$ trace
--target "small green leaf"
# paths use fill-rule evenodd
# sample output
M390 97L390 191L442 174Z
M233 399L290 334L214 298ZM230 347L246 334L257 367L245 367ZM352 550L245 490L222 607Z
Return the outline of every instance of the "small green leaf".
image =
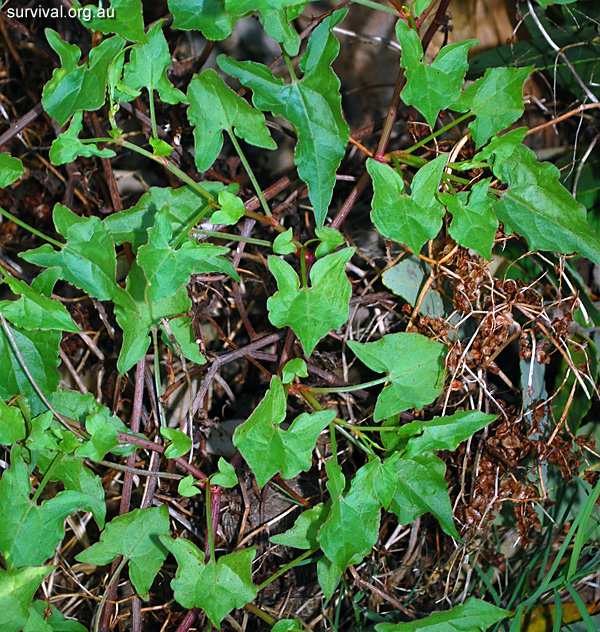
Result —
M292 76L292 82L286 85L283 79L275 78L267 66L253 62L239 62L221 55L217 61L223 71L239 79L243 85L253 90L253 103L257 108L285 118L292 124L299 140L294 154L299 177L307 183L317 227L323 226L335 185L335 173L345 152L349 136L349 128L342 115L341 108L340 83L331 66L339 51L339 43L331 31L346 16L346 10L338 10L326 18L314 31L299 65L304 74L302 80Z
M411 187L412 191L410 196L406 194L402 176L390 167L371 159L367 160L367 169L373 179L374 193L371 216L376 227L382 235L399 243L405 243L415 254L419 253L425 242L435 237L441 228L444 208L437 198L437 194L441 178L448 156L443 154L421 168L414 177Z
M47 617L48 606L47 602L40 600L34 600L29 611L30 618L23 632L88 632L87 628L78 622L72 619L67 619L51 603L49 607L51 614ZM38 616L37 621L41 621L44 627L29 627L32 623L32 616Z
M25 423L23 416L19 408L12 406L8 406L0 397L0 444L6 445L10 445L25 438L26 434Z
M322 502L312 508L301 513L295 522L292 528L282 534L273 536L269 539L275 544L302 549L310 549L319 546L317 539L317 534L323 522L327 515L328 510Z
M302 632L304 629L299 619L294 620L286 619L284 620L280 620L275 624L271 630L271 632Z
M185 608L202 608L215 626L219 627L222 620L235 608L240 608L256 598L259 589L252 584L252 561L256 553L256 546L223 556L217 561L212 560L205 564L204 554L192 543L181 538L177 539L162 536L160 540L176 559L179 564L175 578L171 582L176 601Z
M411 458L418 455L438 450L455 450L462 441L464 441L496 419L498 415L490 415L475 411L459 411L450 416L442 417L436 417L432 420L426 422L416 421L403 425L401 429L403 434L413 434L412 438L408 442L406 457Z
M147 41L144 31L144 24L142 12L142 3L137 0L110 0L110 7L103 6L101 2L99 7L92 5L86 5L84 12L78 14L81 24L94 31L99 31L104 34L116 33L128 40L143 43ZM74 1L73 6L80 6L79 1Z
M180 457L189 452L192 446L191 438L182 431L177 429L165 427L160 427L160 434L166 439L171 442L167 447L164 454L167 459Z
M225 11L222 0L168 0L168 8L173 17L173 27L178 29L200 31L207 39L221 41L229 36L238 18Z
M221 208L213 213L211 216L211 223L215 224L234 225L243 217L245 211L243 201L238 197L226 190L222 190L217 197Z
M179 346L185 358L194 363L202 365L206 363L206 359L200 352L195 337L190 317L184 316L184 317L171 319L168 324L171 334ZM175 353L179 353L178 349L172 345L164 324L161 324L162 339Z
M462 192L455 195L444 193L439 195L440 200L446 205L453 218L449 228L449 233L455 241L461 245L474 250L487 260L491 260L491 252L499 223L493 210L498 199L487 192L491 178L487 178L473 185L469 193Z
M285 231L278 234L273 243L273 252L280 255L288 255L296 252L298 246L293 241L293 232L292 228L289 228Z
M374 627L379 632L484 632L504 618L511 616L511 612L500 608L494 605L478 599L471 598L463 605L457 606L448 611L434 613L423 619L406 623L391 624L387 623L379 624Z
M168 553L159 540L159 536L170 534L168 509L164 504L160 508L136 509L124 515L118 516L108 523L100 537L100 541L78 554L75 558L80 562L104 566L121 555L128 559L130 580L139 594L145 598Z
M477 118L468 125L473 137L478 149L492 137L508 127L522 115L524 110L523 93L523 84L533 69L533 65L522 68L488 68L483 77L465 89L458 100L452 105L452 109L461 112L471 111Z
M64 519L82 508L86 508L95 501L87 494L68 490L60 492L54 497L37 505L30 500L31 488L28 468L23 459L20 446L14 445L11 451L11 468L4 471L0 484L0 511L3 517L0 532L0 549L9 570L42 564L53 555L57 546L64 536Z
M29 329L52 330L74 332L79 332L80 330L73 321L68 311L59 301L48 298L29 286L24 282L11 277L5 277L4 281L10 288L13 293L20 295L20 299L13 301L0 301L0 309L6 318L15 325Z
M46 29L45 33L49 44L60 57L61 67L54 70L51 80L45 84L42 95L42 103L45 110L49 115L56 119L59 126L64 125L75 111L80 110L94 111L104 106L107 82L107 70L110 63L119 55L125 44L125 40L118 35L104 40L90 51L88 62L78 65L82 52L77 46L63 41L57 33L51 29Z
M281 44L287 53L292 57L298 54L301 42L300 37L293 25L292 20L296 19L302 12L306 4L306 0L292 6L282 7L282 3L277 2L275 7L268 9L259 10L259 16L266 33L273 39Z
M374 421L378 421L413 407L419 409L433 401L441 392L445 373L443 361L446 353L444 345L415 333L399 333L386 335L376 342L363 344L349 340L348 345L361 361L374 371L388 374L390 383L379 394L374 414Z
M24 168L20 159L12 157L9 153L0 153L0 189L8 186L14 182L24 174Z
M468 40L444 46L430 66L425 62L422 45L417 31L412 28L401 18L396 25L397 38L402 48L401 66L406 70L406 84L401 94L405 104L415 106L424 116L428 124L433 127L440 111L447 108L459 98L468 66L467 57L468 49L475 44L478 40Z
M269 268L277 281L278 291L267 302L270 322L277 327L290 326L299 338L307 357L311 354L317 344L331 329L338 328L347 321L349 313L349 303L352 290L351 285L345 273L345 266L354 253L355 248L346 248L335 253L326 256L315 263L310 272L310 287L300 287L300 281L292 266L283 260L273 256L268 259Z
M321 243L320 243L315 252L315 257L319 259L333 252L338 247L344 244L344 238L337 230L327 227L322 227L321 229L316 228L315 233Z
M237 475L233 466L222 457L220 457L218 463L218 472L210 478L212 485L218 485L222 487L230 488L235 487L238 483Z
M308 372L306 362L300 358L294 358L286 363L282 370L282 383L285 384L292 382L295 376L304 377L308 377Z
M591 229L587 221L585 207L577 202L559 181L560 172L552 163L538 163L535 154L528 148L522 145L515 148L510 157L499 165L494 162L493 173L509 186L495 208L497 216L503 223L507 233L516 232L526 238L531 250L553 250L564 254L579 252L596 263L600 263L600 239Z
M326 600L330 600L338 585L340 580L340 578L345 569L339 567L325 556L317 561L317 574L319 583L326 599Z
M154 98L153 94L156 90L160 98L164 103L175 104L186 101L185 95L173 86L167 77L166 71L172 62L167 43L162 30L163 23L159 21L150 28L147 33L147 43L137 45L132 48L129 62L124 67L123 83L129 88L139 93L143 87L147 90L150 98ZM130 101L133 97L123 95L121 101Z
M320 432L335 418L335 412L330 410L317 412L310 414L304 413L297 417L287 431L280 429L280 423L285 420L286 399L281 381L278 377L273 377L269 390L246 422L236 428L233 438L233 442L255 474L258 486L262 488L271 477L281 470L283 479L293 478L302 471L308 471L312 464L312 453Z
M236 136L255 146L268 149L275 149L276 145L266 127L264 114L250 106L247 102L228 87L214 70L208 69L193 78L189 85L187 94L190 104L187 117L194 128L195 150L195 163L199 171L206 171L214 162L222 149L223 141L223 131Z
M83 111L78 111L74 115L70 125L68 129L57 137L53 142L49 154L50 158L53 164L60 165L72 162L78 157L90 157L94 155L101 157L110 158L116 156L115 152L109 149L100 149L93 143L83 143L78 137L83 128L82 117L83 119Z
M395 295L401 297L414 307L420 295L424 284L429 275L424 270L418 258L412 256L405 259L398 264L388 269L383 273L382 280L385 286L389 288ZM420 304L419 313L428 317L434 317L443 316L445 312L443 298L439 292L429 288Z
M160 156L169 157L173 151L173 147L166 142L160 139L150 138L149 143L153 150L153 155Z
M2 613L2 620L3 632L20 632L26 624L29 617L30 604L41 582L54 570L54 566L44 566L42 567L27 567L11 571L0 570L0 609Z
M86 457L94 461L102 460L107 453L117 446L117 429L101 415L97 414L92 414L85 421L86 430L90 435L90 439L82 444L75 452L75 455L79 457Z
M181 479L178 485L178 494L179 494L185 497L192 497L202 493L201 489L195 484L199 481L190 475Z

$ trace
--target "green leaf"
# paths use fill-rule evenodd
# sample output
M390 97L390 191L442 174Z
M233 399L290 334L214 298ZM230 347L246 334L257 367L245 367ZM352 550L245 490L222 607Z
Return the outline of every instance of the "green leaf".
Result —
M147 39L144 33L144 25L142 11L142 3L138 0L111 0L110 7L106 7L101 4L99 8L93 5L86 5L84 12L78 14L82 24L93 31L99 31L104 34L116 33L122 36L127 40L145 43ZM73 6L80 6L79 1L74 1Z
M8 186L14 182L24 174L24 168L20 159L12 157L9 153L0 153L0 189Z
M161 537L161 542L175 557L179 565L175 578L170 582L176 601L186 608L202 608L215 626L219 627L222 620L235 608L240 608L254 600L258 592L257 587L252 584L252 561L256 553L256 546L238 552L222 556L218 561L211 560L206 565L204 555L193 543L179 538Z
M349 136L349 128L342 116L341 108L340 83L331 66L339 51L339 43L331 31L346 16L346 10L340 10L325 19L314 31L299 65L304 74L302 79L293 78L290 84L284 84L284 79L276 78L266 66L253 62L241 62L222 56L217 60L222 70L239 79L243 85L253 90L253 102L256 107L287 119L293 126L298 138L295 154L295 160L300 178L307 183L317 227L323 226L335 184L335 173L345 152Z
M127 242L132 244L135 253L141 245L148 242L148 231L155 223L155 215L166 206L167 215L172 231L170 246L179 238L181 232L195 216L199 219L210 211L206 199L186 185L177 189L153 187L143 195L134 207L114 214L105 219L103 223L109 230L113 239L117 245ZM203 187L215 197L226 187L222 183L216 182L204 182ZM227 188L233 192L232 187Z
M39 600L34 600L29 611L30 617L27 625L30 625L32 615L37 615L45 627L41 628L46 632L89 632L83 625L72 619L68 619L61 614L54 605L50 605L50 616L46 618L47 614L48 606L47 602ZM38 628L33 628L30 632L37 632ZM29 632L29 628L26 627L23 632Z
M160 434L166 439L171 442L167 447L164 454L167 459L180 457L189 452L192 446L191 439L183 432L177 429L165 427L160 427Z
M300 280L291 265L275 256L269 257L268 266L277 282L278 290L267 302L270 322L277 327L290 326L299 338L306 355L310 356L316 345L331 329L339 327L345 323L349 314L349 303L352 290L351 285L345 273L345 266L354 253L355 248L346 248L318 260L310 270L310 287L300 287Z
M308 377L308 372L306 362L300 358L294 358L286 363L282 371L282 383L285 384L292 382L295 376L304 377Z
M270 9L263 9L259 11L260 20L266 33L273 39L281 44L286 52L292 57L298 54L301 42L299 35L291 22L301 14L306 4L305 0L300 3L292 6L282 7L282 2L275 2L277 6Z
M406 194L402 176L390 167L371 159L367 160L367 169L373 179L374 197L373 196L371 217L379 232L385 237L400 243L405 243L415 254L419 253L424 243L436 236L441 228L444 208L437 198L437 194L441 178L448 156L443 154L421 168L414 177L411 187L412 191L410 196Z
M149 143L153 150L153 155L160 156L169 157L173 151L173 147L163 140L154 138L150 138Z
M19 408L12 406L8 406L0 397L0 444L7 445L11 445L17 441L24 439L26 435L25 421Z
M238 18L225 11L222 0L168 0L168 8L173 17L173 27L182 30L196 30L201 32L207 39L221 41L229 36Z
M185 358L190 361L197 364L206 364L206 359L200 352L195 337L190 317L184 316L185 317L171 319L168 324L172 336L179 346ZM162 340L178 354L179 350L171 344L171 340L167 334L164 324L161 324Z
M119 556L128 558L129 575L133 585L142 598L147 598L147 594L167 555L165 548L159 540L159 536L170 534L168 508L163 504L160 508L136 509L124 515L118 516L108 523L100 537L100 541L78 554L75 558L80 562L104 566Z
M57 120L59 127L65 124L74 112L78 110L95 111L104 105L107 82L107 70L110 63L119 55L125 44L125 40L120 35L106 39L90 51L88 62L78 65L82 52L77 46L63 41L57 33L51 29L46 29L45 33L49 44L60 57L61 67L54 70L51 80L45 84L42 95L42 103L46 112Z
M269 539L275 544L302 549L310 549L319 546L317 539L317 534L327 515L328 509L322 502L312 508L303 512L296 520L292 528L282 534L273 536Z
M27 449L32 450L39 451L44 455L53 460L57 453L69 453L79 447L79 442L73 433L65 428L55 420L52 411L45 412L32 418L30 431L26 441Z
M447 108L459 98L465 74L468 68L467 55L469 48L475 44L478 40L468 40L444 46L430 66L425 62L422 45L417 31L411 28L404 20L400 19L396 26L397 37L402 49L401 66L405 69L406 84L401 94L404 103L415 106L423 115L429 125L433 127L440 111Z
M314 253L317 260L331 253L339 246L344 245L344 238L337 230L327 227L314 229L317 237L321 242Z
M293 228L289 228L285 231L278 234L273 243L273 252L280 255L288 255L296 252L298 246L293 241Z
M81 457L86 457L94 461L102 460L107 453L117 446L117 429L102 416L97 414L92 414L85 421L86 430L90 435L90 439L82 444L75 452L76 456Z
M100 300L112 300L116 305L132 307L131 297L116 283L116 256L114 244L108 229L97 217L80 217L61 204L56 204L53 213L54 222L57 230L68 242L58 251L48 244L19 255L25 260L40 266L49 267L58 266L61 270L61 278Z
M220 457L218 461L218 472L210 478L212 485L218 485L222 487L230 488L235 487L238 483L237 475L233 466L222 457Z
M280 620L275 624L271 630L271 632L302 632L304 629L299 619L294 620L286 619L284 620Z
M494 605L478 599L471 598L463 605L457 606L448 611L435 613L423 619L406 623L399 623L395 624L385 623L376 625L375 629L380 632L484 632L504 618L511 616L510 612Z
M60 376L57 370L59 363L59 347L62 337L60 331L32 331L8 325L9 330L29 372L39 388L47 396L56 390L60 380ZM20 360L13 347L13 343L6 334L4 328L0 328L0 374L2 378L0 382L0 398L6 400L12 397L24 394L27 398L33 414L38 414L48 409L39 397L22 365Z
M396 452L392 457L383 462L376 485L378 495L385 500L384 507L388 508L387 500L389 499L389 510L396 514L400 524L409 524L427 511L437 518L443 530L452 537L460 541L460 537L454 525L451 506L445 479L446 466L443 461L433 454L428 453L408 458L401 458Z
M3 632L19 632L27 622L29 615L30 604L41 582L54 570L54 566L45 566L41 567L27 567L11 571L0 570L0 609L2 617Z
M449 228L449 233L455 241L461 245L474 250L484 258L490 260L496 232L499 224L494 211L497 198L488 193L488 188L492 178L488 178L473 185L469 193L462 192L455 195L444 193L439 195L440 200L446 205L453 218Z
M129 88L135 91L141 91L142 87L148 91L150 100L154 98L153 92L157 91L160 98L164 103L175 104L186 101L185 95L173 86L167 77L166 71L172 62L167 43L162 30L163 22L157 22L147 32L147 43L134 46L131 51L130 60L124 67L123 83ZM122 95L121 101L130 101L134 97Z
M325 555L339 568L344 569L350 564L360 562L377 540L379 532L381 504L375 494L375 480L379 470L379 459L374 459L359 469L352 481L349 491L344 495L332 496L332 505L327 518L319 530L317 538Z
M468 125L472 133L472 137L478 148L485 144L489 139L508 127L522 115L524 110L523 91L524 82L533 70L533 65L522 68L488 68L483 77L465 89L458 100L452 105L452 109L461 112L471 111L477 118Z
M75 113L68 129L57 137L53 142L49 154L50 158L53 164L60 165L72 162L78 157L87 157L96 156L108 158L116 156L115 152L109 149L100 149L93 143L83 143L78 137L83 127L82 119L84 114L81 110Z
M0 309L6 318L15 325L28 329L51 330L74 332L80 331L67 310L59 301L48 298L35 290L24 282L11 277L6 277L2 280L8 285L13 293L22 296L16 301L0 301Z
M455 450L461 442L467 439L481 429L497 419L497 415L490 415L475 411L459 411L450 416L442 417L435 417L429 422L414 421L400 427L402 434L413 436L408 442L405 458L411 458L419 455L438 450Z
M317 574L319 583L326 599L326 600L330 600L338 585L341 576L345 569L339 567L325 556L317 561Z
M227 131L230 136L234 134L238 137L255 146L268 149L275 149L276 145L266 127L264 114L250 106L247 102L228 87L214 70L208 69L193 78L189 85L187 94L190 104L187 117L194 127L195 151L195 164L199 171L205 171L214 163L223 146L223 131Z
M495 207L497 216L503 223L507 233L516 232L525 237L532 250L552 250L565 254L577 251L595 262L600 264L600 238L592 231L587 222L585 207L574 200L572 196L559 182L560 171L552 163L538 163L534 153L526 146L519 146L511 153L510 160L505 160L499 167L494 162L494 174L510 186Z
M262 488L271 477L281 470L283 479L293 478L302 471L308 471L312 464L312 453L320 432L335 418L335 412L330 410L322 411L310 414L304 413L297 417L287 431L280 429L280 423L285 420L286 399L281 381L278 377L273 377L269 390L246 422L236 428L233 438L233 442L255 474L258 486Z
M395 295L401 297L414 307L420 295L424 284L429 275L425 273L419 259L414 256L410 256L383 273L382 280L385 286L389 288ZM434 317L443 316L445 312L443 298L439 292L429 288L419 307L419 313L428 317Z
M60 491L56 496L37 505L30 500L31 490L28 467L23 460L20 446L14 445L11 451L11 470L5 470L0 481L0 511L3 516L2 527L0 531L0 549L9 570L22 567L40 565L53 555L57 546L64 536L64 519L82 508L86 508L95 501L88 494L72 491Z
M201 493L203 491L195 484L199 481L192 476L193 475L188 475L180 480L178 487L177 493L185 497L192 497Z
M221 206L219 210L215 211L211 216L211 223L215 224L234 225L243 217L245 211L243 201L238 197L226 190L222 190L218 196L218 201Z
M186 240L177 250L169 245L172 235L172 229L168 217L168 209L164 208L155 215L155 224L149 232L148 243L140 247L138 251L137 262L143 268L148 282L147 293L147 299L151 304L174 296L182 286L188 283L192 273L205 273L217 270L226 271L237 280L240 280L230 263L219 256L229 252L227 248L206 243L201 245L190 239Z
M379 421L409 408L419 409L433 401L441 393L444 376L444 359L446 352L444 345L415 333L399 333L386 335L376 342L363 344L349 340L348 345L361 361L374 371L388 374L390 383L379 394L374 414L374 421Z

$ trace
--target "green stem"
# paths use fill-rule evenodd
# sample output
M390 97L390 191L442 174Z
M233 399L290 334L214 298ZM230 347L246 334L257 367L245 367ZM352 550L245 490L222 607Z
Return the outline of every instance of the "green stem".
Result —
M250 603L249 603L244 606L245 610L255 615L265 621L268 625L273 626L277 623L277 620L269 615L258 607Z
M126 472L141 476L158 476L161 478L176 480L181 480L185 477L177 474L173 474L166 472L162 472L158 475L157 472L148 471L141 469L127 466L104 460L105 459L94 459L94 462L104 466L108 468Z
M243 152L241 147L235 135L232 130L228 130L229 136L234 147L252 183L256 193L267 216L271 216L272 215L267 202L260 187L253 171Z
M290 74L291 79L293 82L297 82L298 80L297 76L293 67L293 65L290 58L286 52L282 50L282 54L289 72Z
M213 231L201 229L196 229L194 232L195 234L227 240L241 242L270 248L273 246L272 242L265 240L253 238L217 231Z
M468 118L474 116L471 112L467 112L461 116L435 132L426 137L405 151L405 153L410 154L431 140L442 134L460 123Z
M157 127L156 122L155 111L155 107L153 94L154 90L149 90L149 102L150 114L152 129L153 138L158 139Z
M161 391L160 366L158 346L158 339L156 326L151 329L154 351L154 376L157 404L161 427L167 427L166 420L164 417L164 411L160 401Z
M263 583L259 585L258 590L260 592L278 578L293 568L301 562L312 555L319 550L319 546L314 548L310 549L281 568L267 579Z
M103 610L112 584L116 581L128 560L128 557L123 557L120 562L118 566L115 570L108 584L100 602L94 624L94 632L99 632L101 616Z
M304 288L308 288L307 274L306 263L306 254L305 247L301 245L300 252L301 273L302 287Z
M385 376L362 384L340 387L302 387L307 388L310 392L319 393L345 393L363 389L382 384L389 381L389 376Z
M43 491L51 476L54 471L61 461L64 456L64 453L58 453L55 457L45 473L41 482L39 486L31 500L31 504L35 504Z
M207 535L209 543L210 560L215 561L215 548L213 528L212 522L211 505L211 486L210 481L207 481L205 488L205 507L207 531Z
M58 248L62 248L65 244L51 238L30 226L7 211L0 206L0 215L2 215L14 223Z

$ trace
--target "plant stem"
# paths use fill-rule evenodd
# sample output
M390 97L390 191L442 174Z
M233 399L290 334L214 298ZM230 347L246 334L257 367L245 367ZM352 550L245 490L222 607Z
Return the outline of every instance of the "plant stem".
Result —
M301 245L300 252L301 274L302 285L303 289L308 287L307 275L306 262L306 254L305 247Z
M263 620L272 627L277 623L277 620L269 615L261 609L254 605L249 603L244 606L245 610L257 616Z
M228 130L229 136L234 147L251 181L267 217L272 215L261 188L250 165L245 156L237 138L233 132L233 130Z
M54 471L61 461L64 456L64 453L58 453L55 457L50 465L46 471L40 484L34 495L31 500L32 503L35 504L43 491L51 476Z
M470 117L474 116L471 112L467 112L461 116L435 132L434 132L403 152L406 154L410 154L431 140L444 133L455 126L459 124Z
M155 111L155 107L153 94L154 90L150 90L149 97L149 102L150 114L152 129L153 138L158 139L157 127L156 122Z
M319 546L314 548L310 549L281 568L276 572L259 585L258 590L260 592L279 577L319 550Z
M211 504L211 485L209 480L205 485L205 489L206 525L206 532L208 539L209 544L210 560L216 561L215 558L215 549L213 527L212 523Z
M298 80L297 76L294 69L290 58L287 53L283 50L282 54L289 72L290 74L291 79L293 82L297 82Z
M389 381L389 377L387 375L363 384L338 387L301 387L305 388L311 392L320 393L345 393L363 389L382 384Z
M154 376L156 395L161 427L167 427L166 421L164 417L164 412L163 407L160 401L161 391L160 366L158 347L158 339L156 326L151 329L154 351Z
M250 237L245 237L241 235L201 229L195 229L193 233L200 235L228 240L252 244L271 248L273 244L269 241Z
M2 215L14 223L51 244L61 249L65 244L51 238L30 226L7 211L0 206L0 215Z
M123 557L120 562L118 566L115 570L103 595L98 608L97 613L94 624L94 632L99 632L100 621L101 619L101 614L104 608L108 594L110 588L113 583L120 575L120 574L128 560L128 557Z

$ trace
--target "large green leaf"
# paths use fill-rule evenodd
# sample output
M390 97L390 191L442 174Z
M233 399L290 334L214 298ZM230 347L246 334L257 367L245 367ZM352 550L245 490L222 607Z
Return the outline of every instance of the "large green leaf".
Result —
M101 300L112 300L115 304L129 307L133 306L130 297L116 282L116 257L115 248L109 231L98 217L80 217L61 204L54 206L53 218L57 230L68 242L58 251L48 244L19 255L27 261L45 267L59 267L61 271L61 278L71 283L80 289Z
M508 127L521 116L524 110L523 91L523 84L533 69L533 65L522 68L493 68L487 69L484 76L465 89L458 100L452 105L452 109L461 112L471 112L476 115L476 119L468 124L477 147L481 147L492 137Z
M125 45L125 40L119 36L108 38L91 50L88 61L82 65L78 65L82 52L77 46L63 41L57 33L51 29L46 29L45 34L50 45L60 57L61 67L54 70L51 80L45 84L42 95L42 103L46 112L57 120L59 126L64 125L75 111L80 110L94 111L104 106L107 81L107 72L109 64L116 58Z
M87 508L96 501L86 493L67 490L59 493L54 497L38 505L29 499L32 492L29 475L29 470L23 459L20 446L14 445L11 451L11 468L4 471L0 484L0 512L3 516L0 528L0 551L9 570L43 564L54 552L57 546L64 536L64 519L82 508Z
M341 113L340 82L330 65L339 53L339 43L331 31L345 16L347 10L340 10L326 18L313 32L306 51L299 64L304 74L302 80L292 76L292 82L286 85L283 79L275 78L267 66L252 62L239 62L221 55L217 61L222 70L239 79L243 85L253 90L253 102L256 107L287 119L295 129L298 139L294 157L299 176L307 183L317 226L323 225L332 196L335 183L335 173L344 154L349 135L349 129Z
M496 213L508 233L516 232L526 238L532 250L553 250L564 254L579 252L595 262L600 264L600 239L590 228L587 221L585 207L577 202L559 181L560 171L550 163L538 163L535 154L528 148L522 145L515 148L508 160L504 160L498 168L494 163L494 174L508 185L508 189L495 207Z
M304 413L297 417L287 431L280 428L280 423L285 420L286 406L286 399L280 378L274 376L271 381L270 389L246 422L236 428L233 438L233 442L247 462L255 475L258 484L261 488L275 474L281 470L283 479L293 478L302 471L307 471L312 466L312 454L319 434L335 417L335 411L321 411L310 414Z
M27 567L11 571L0 570L0 612L2 612L2 632L18 632L22 630L29 617L30 604L43 579L53 571L55 567L51 566Z
M434 613L426 618L411 622L394 624L386 623L379 624L374 627L379 632L484 632L503 619L512 614L508 611L481 600L472 598L463 605L457 606L448 611Z
M159 540L159 536L170 534L168 509L165 504L158 508L136 509L124 515L118 516L108 523L100 537L100 541L78 554L75 559L82 562L102 566L121 556L127 558L130 578L136 590L145 598L167 555L165 548Z
M173 16L173 27L182 30L199 30L208 40L223 40L229 36L238 18L226 12L222 0L168 0L169 11Z
M468 65L467 58L468 49L475 44L478 40L468 40L444 46L430 66L425 62L423 50L418 32L401 19L397 22L396 29L397 36L402 48L401 66L405 69L406 84L401 94L403 100L406 104L415 106L423 115L429 125L433 127L440 111L449 107L460 95Z
M204 554L191 542L179 538L161 537L161 542L175 557L178 563L177 573L171 583L176 601L186 608L202 608L215 626L220 627L221 620L235 608L240 608L256 598L259 589L252 584L252 562L257 549L253 547L220 557L218 561L212 560L205 564Z
M195 162L199 171L206 171L213 163L221 151L223 143L223 131L227 131L229 135L233 134L251 144L262 148L275 149L276 145L266 127L264 113L254 109L243 99L227 86L214 70L208 69L193 78L189 85L187 94L190 104L187 117L194 128L195 150Z
M147 39L144 30L144 24L142 12L142 3L138 0L110 0L110 7L103 6L101 2L99 7L87 4L84 11L79 13L79 18L83 25L95 31L99 31L105 34L116 33L131 41L146 43ZM79 6L79 2L75 0L72 5Z
M349 302L351 295L351 285L345 273L345 265L353 255L355 248L347 248L326 256L314 263L310 273L310 287L300 287L300 279L292 267L284 260L274 256L269 257L268 265L277 282L278 290L267 302L270 322L277 327L290 326L301 341L305 354L309 356L317 344L331 329L339 327L345 323L349 314Z
M179 90L174 87L168 79L166 72L172 61L168 46L162 30L163 22L157 22L149 30L147 34L147 43L134 46L131 52L130 60L124 67L123 83L129 88L135 91L141 91L142 87L148 91L150 100L154 98L154 91L157 91L160 98L164 103L175 104L186 101L185 95ZM125 101L132 100L134 96L122 95L121 100Z
M371 217L379 232L385 237L400 243L405 243L417 255L426 241L435 237L441 228L444 208L437 198L437 194L441 178L448 156L443 154L421 168L413 178L410 197L406 192L402 176L391 167L371 159L367 160L367 169L373 179L374 197L373 196Z
M373 419L379 421L412 407L419 409L430 403L440 394L443 385L445 346L418 334L410 333L387 334L376 342L363 344L349 340L348 345L361 361L374 371L388 374L390 383L379 393Z

